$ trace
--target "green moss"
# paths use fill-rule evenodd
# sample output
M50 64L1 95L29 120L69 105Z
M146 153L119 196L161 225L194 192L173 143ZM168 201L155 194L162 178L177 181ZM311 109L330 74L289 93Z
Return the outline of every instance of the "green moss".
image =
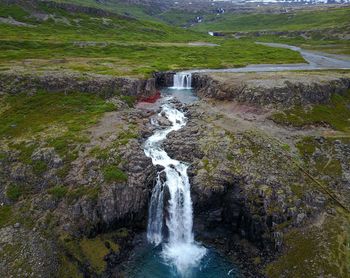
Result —
M338 178L342 176L343 171L341 162L336 156L334 152L334 146L333 142L337 138L326 138L322 145L312 137L305 137L296 144L296 145L304 161L309 168L309 171L313 172L314 176L326 175L334 178ZM313 155L318 147L322 151L317 155Z
M331 157L330 158L323 154L318 156L314 159L315 161L315 168L317 172L323 174L328 175L328 176L337 178L341 176L342 174L342 169L341 162L335 158Z
M115 243L111 241L105 241L100 238L88 239L86 238L80 241L80 247L83 254L91 264L91 266L95 269L97 273L101 273L106 267L106 262L104 258L108 253L117 251L120 249L119 248ZM108 242L107 245L106 247L106 243L106 242ZM107 247L108 245L109 247L108 249Z
M96 201L99 195L100 191L100 186L90 187L79 186L79 187L69 189L66 194L66 197L69 203L73 203L76 200L84 196L85 196L91 200Z
M43 161L39 160L38 161L34 161L32 164L34 173L38 175L40 175L44 173L48 168L47 164Z
M304 230L294 230L284 235L284 240L286 247L284 254L274 262L269 264L266 269L266 273L268 277L278 277L285 276L310 278L319 276L346 277L349 269L349 250L347 245L349 240L349 221L348 217L338 215L334 217L328 216L321 227L316 226L312 226Z
M233 161L234 160L234 156L232 154L228 153L226 157L228 159L226 160Z
M5 152L1 152L0 150L0 160L4 160L8 157L7 156Z
M68 189L66 187L62 186L56 186L54 187L49 189L48 192L51 195L55 198L57 199L61 199L65 197L68 191Z
M107 182L112 182L116 181L119 182L123 181L127 181L128 178L126 174L120 169L115 166L111 165L107 165L109 166L104 167L103 172L104 177Z
M134 96L121 96L121 100L122 100L127 103L129 107L133 107L136 101L136 97Z
M291 189L291 190L294 194L300 198L304 195L304 191L305 189L303 185L301 184L296 184L294 183L290 185Z
M129 230L125 228L122 228L118 230L113 234L118 238L125 238L129 236Z
M19 160L23 163L28 164L32 164L31 156L34 150L36 149L37 145L32 143L27 144L24 142L17 144L10 144L10 148L15 150L19 151ZM1 123L1 119L0 121Z
M8 186L6 191L6 195L9 199L13 201L17 201L26 191L24 187L20 185L12 184Z
M1 5L0 8L0 17L7 17L11 16L13 18L17 20L27 20L27 17L29 14L19 6L15 5Z
M119 134L118 137L118 142L116 142L120 145L126 145L129 141L129 140L133 139L137 139L138 138L138 134L133 132L129 130L128 131L124 131Z
M105 256L111 252L119 252L120 248L118 244L115 243L113 239L116 235L115 233L110 233L106 234L102 234L94 238L90 238L74 239L67 237L62 237L60 238L62 246L66 253L82 264L87 264L90 266L90 270L94 273L100 274L104 271L107 265L105 260ZM76 273L75 263L69 267Z
M63 255L61 255L60 258L59 269L58 273L58 277L67 278L82 278L84 277L82 273L79 270L79 269L78 265L74 262L69 260L69 258Z
M66 162L65 163L62 167L58 169L56 173L57 173L57 176L63 179L67 176L71 168L70 163Z
M12 207L8 205L2 205L4 206L0 206L0 227L6 226L7 225L11 223L12 223L13 219L13 214Z
M6 244L6 243L2 245L2 251L0 254L0 259L3 256L6 260L6 261L10 262L11 270L11 275L15 275L15 276L19 277L23 276L23 272L32 273L33 269L32 270L33 267L29 260L26 257L22 256L22 251L25 246L22 242L14 242L11 244Z
M296 144L296 146L302 156L306 156L308 157L312 155L315 151L316 149L316 142L314 138L312 137L304 137L303 139Z
M344 95L334 94L331 98L330 104L326 105L313 105L310 109L306 110L300 106L289 109L283 112L279 112L272 115L271 119L277 123L287 125L291 125L296 127L300 127L310 125L328 125L336 130L343 131L350 131L350 111L349 107L350 103L350 90Z
M97 159L106 160L109 156L109 149L101 149L101 148L97 146L92 149L91 148L90 155L91 155L97 158Z
M291 147L287 144L283 144L281 147L284 151L289 152L291 151Z

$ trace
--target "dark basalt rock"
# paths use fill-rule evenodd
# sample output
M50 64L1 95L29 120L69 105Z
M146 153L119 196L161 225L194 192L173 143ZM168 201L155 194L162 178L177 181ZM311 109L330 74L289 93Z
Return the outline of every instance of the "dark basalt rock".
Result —
M64 203L60 209L61 223L65 225L65 230L77 235L82 234L91 234L112 229L115 227L129 227L144 228L146 224L148 209L148 203L153 184L156 177L156 172L151 162L151 158L146 157L139 143L136 140L121 150L121 156L125 162L124 169L128 176L128 180L124 182L118 182L106 183L102 186L97 198L98 199L82 198L73 204ZM69 181L74 182L74 179Z
M156 83L154 78L144 80L140 79L119 77L96 75L91 74L83 77L77 74L47 73L43 75L10 73L0 73L0 92L5 92L10 94L27 93L29 92L34 93L40 90L43 90L49 92L57 92L72 93L77 92L97 94L107 98L117 95L133 96L140 99L156 95L158 92L155 87Z
M169 87L173 86L173 76L177 73L175 72L170 71L166 72L157 72L153 74L153 76L155 79L156 87L159 88Z
M280 146L272 144L270 140L263 135L247 132L241 132L231 133L216 126L211 122L206 121L207 117L196 112L196 107L189 107L189 122L184 128L169 135L163 145L170 156L176 159L192 163L188 170L190 179L192 199L194 208L194 230L196 235L200 240L214 245L230 255L236 249L239 255L235 256L242 265L248 266L253 271L246 274L247 277L263 277L256 266L252 267L251 259L258 256L262 259L262 264L267 263L284 249L284 234L293 229L304 226L306 221L309 221L324 211L327 201L324 195L306 181L295 166L281 155ZM240 244L241 240L246 240L254 246L253 252ZM296 184L301 184L303 189L300 193L291 188ZM343 150L338 152L345 162L345 145L341 144ZM243 256L247 262L242 262Z
M201 98L210 98L222 100L231 100L239 102L262 106L279 107L289 107L294 105L329 104L332 94L345 94L350 87L350 78L340 78L326 79L323 82L317 81L306 84L297 80L285 80L283 85L276 86L274 85L267 85L265 80L255 77L257 84L244 81L238 81L234 83L227 84L215 79L207 74L193 74L192 78L192 82L197 94Z

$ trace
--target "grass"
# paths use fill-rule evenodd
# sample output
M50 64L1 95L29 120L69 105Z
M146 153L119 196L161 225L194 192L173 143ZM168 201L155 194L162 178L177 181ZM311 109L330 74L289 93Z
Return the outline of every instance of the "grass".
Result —
M0 227L3 227L10 223L11 223L13 214L12 207L8 205L3 205L1 206L0 207Z
M218 16L214 15L206 15L203 23L195 25L192 29L205 32L210 31L223 31L230 32L235 31L239 32L246 31L259 31L263 30L284 31L291 31L302 30L319 29L349 26L350 8L346 7L335 9L320 10L312 11L301 11L277 14L267 13L237 14L229 14L229 13Z
M8 186L6 191L6 195L9 199L13 201L17 201L25 192L26 191L23 186L12 184Z
M221 68L241 66L254 63L290 63L303 61L299 54L287 49L279 49L256 45L250 41L242 41L231 39L214 38L201 33L183 29L152 21L127 18L117 15L111 15L107 18L78 13L69 13L62 9L52 9L43 3L39 6L29 7L25 11L17 6L7 6L0 3L0 13L35 26L36 27L28 27L0 24L0 70L8 69L15 66L28 71L37 70L65 70L124 76L148 76L155 71L188 69L193 68ZM29 16L31 9L45 13L50 13L54 16L46 21L36 20ZM219 47L193 46L186 45L192 41L206 41L219 44Z
M79 240L68 238L62 238L61 242L64 249L69 255L68 257L73 257L77 261L88 266L90 270L94 273L102 273L105 269L107 265L106 261L104 259L106 255L112 252L119 252L120 246L113 240L116 238L123 237L119 235L119 231L106 234L102 234L94 238L83 238ZM74 266L70 266L74 272L76 272L76 268Z
M128 176L120 169L115 166L111 165L107 165L103 170L103 173L104 177L107 182L115 182L113 181L119 182L126 181L128 180Z
M284 242L287 247L282 256L276 261L268 265L266 269L266 273L268 277L280 277L284 276L288 277L292 273L294 277L316 277L320 276L346 277L349 270L349 251L348 247L349 233L349 221L348 216L343 217L339 216L328 216L322 227L312 226L303 231L297 230L293 230L286 234L284 238Z
M129 107L133 107L136 101L136 97L134 96L121 96L121 100L122 100L127 103L127 104Z
M350 48L348 40L340 38L342 34L348 34L350 25L349 23L350 11L350 7L343 7L341 8L320 10L291 12L282 14L262 13L238 14L226 14L218 16L210 14L206 15L203 23L194 25L191 29L203 32L212 31L217 31L229 35L236 32L248 32L243 36L251 41L276 42L289 44L299 46L303 48L322 51L337 54L350 54ZM280 34L272 34L256 33L261 31L274 32L283 32ZM307 37L303 37L298 31L304 32ZM194 18L196 14L192 14L190 18Z
M298 46L304 49L314 50L334 54L345 54L350 55L350 46L348 40L343 40L334 38L326 37L318 37L318 33L308 38L306 38L292 34L288 35L289 36L281 35L282 36L276 35L269 35L259 36L258 38L251 36L248 38L254 41L264 42L268 42L281 43Z
M84 197L85 195L88 199L96 201L100 192L100 187L98 186L94 187L90 187L78 186L79 187L72 188L66 191L66 193L64 194L69 203L71 204L78 199Z
M106 267L106 262L104 261L104 257L111 251L116 251L120 248L112 241L108 241L110 248L107 248L105 242L103 241L99 238L94 238L96 239L84 239L80 241L80 244L81 250L91 264L92 267L99 273L103 271Z
M344 142L344 143L350 139L342 137L340 138L334 137L325 139L325 141L321 144L313 137L308 136L297 142L296 146L300 153L302 158L306 164L311 170L314 176L323 176L325 175L332 178L333 182L334 181L342 177L343 173L342 164L341 160L336 156L336 152L334 148L334 140L340 140ZM320 152L316 154L316 150L319 150Z
M32 160L32 153L39 147L46 146L53 147L58 155L63 159L64 165L59 169L57 174L61 177L65 177L69 170L70 162L76 159L78 155L80 145L89 141L84 132L89 127L97 122L97 121L104 113L115 109L113 104L107 102L99 96L89 94L77 93L68 94L39 92L32 96L24 95L26 94L0 96L0 106L5 108L0 110L0 141L7 142L8 147L12 150L18 152L18 157L21 162L32 167L34 174L41 176L47 169L47 164L41 160Z
M54 187L49 189L48 192L51 195L56 199L59 200L65 197L67 193L68 189L66 187L62 186L56 186Z
M287 110L283 112L279 112L272 115L271 119L277 123L285 125L290 125L296 127L302 127L312 125L324 125L332 127L333 129L345 132L350 132L350 90L344 95L334 94L331 98L330 104L326 105L315 105L308 109L300 106L295 107Z
M7 109L0 114L0 139L24 136L29 133L32 135L43 131L50 126L58 126L62 127L63 134L72 135L71 133L75 133L96 122L98 116L105 112L114 110L114 105L107 103L98 96L80 93L65 94L61 93L52 93L40 92L31 97L24 94L7 96L1 97L1 105L6 105Z

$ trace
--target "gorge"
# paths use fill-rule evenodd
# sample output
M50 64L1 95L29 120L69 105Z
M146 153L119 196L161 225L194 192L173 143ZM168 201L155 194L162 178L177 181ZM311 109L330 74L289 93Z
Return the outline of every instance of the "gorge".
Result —
M191 187L187 173L189 165L174 159L171 159L161 145L169 133L177 131L185 126L187 120L184 113L176 108L176 102L172 102L175 97L170 95L173 91L178 101L182 102L178 95L179 90L185 90L185 94L192 95L193 91L191 84L192 74L178 72L174 77L173 85L170 89L165 89L166 96L161 100L162 104L158 117L164 117L172 124L166 128L160 126L156 118L151 118L150 122L156 127L154 134L148 138L144 144L144 149L146 156L150 157L154 166L160 167L150 200L148 216L147 240L156 247L148 247L150 252L144 251L147 255L140 258L131 266L138 271L127 272L130 277L215 277L219 276L226 277L239 277L238 267L232 265L212 248L208 249L194 240L193 230L193 213L191 195ZM184 97L185 101L188 105L188 97Z

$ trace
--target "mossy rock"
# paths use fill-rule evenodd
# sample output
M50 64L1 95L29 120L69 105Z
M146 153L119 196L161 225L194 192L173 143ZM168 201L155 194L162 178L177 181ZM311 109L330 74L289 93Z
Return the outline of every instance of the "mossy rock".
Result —
M285 249L283 255L273 262L268 265L266 269L266 273L268 277L301 277L310 278L323 276L326 277L346 277L349 272L349 267L350 251L348 246L350 234L349 216L344 215L340 212L335 216L328 215L320 218L319 222L307 228L301 229L294 229L284 235Z

